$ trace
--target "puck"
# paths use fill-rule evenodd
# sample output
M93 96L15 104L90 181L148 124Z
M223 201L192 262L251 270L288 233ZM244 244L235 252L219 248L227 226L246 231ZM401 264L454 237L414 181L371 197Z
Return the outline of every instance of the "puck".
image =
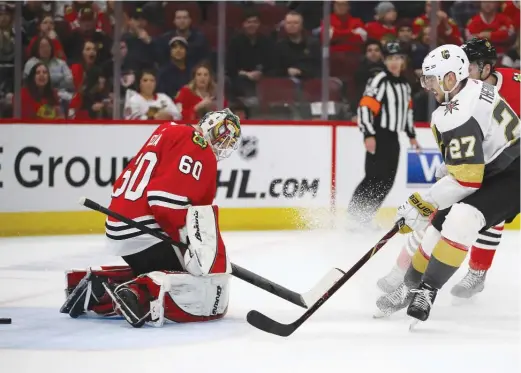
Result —
M12 319L10 318L0 318L0 324L10 324L12 323Z

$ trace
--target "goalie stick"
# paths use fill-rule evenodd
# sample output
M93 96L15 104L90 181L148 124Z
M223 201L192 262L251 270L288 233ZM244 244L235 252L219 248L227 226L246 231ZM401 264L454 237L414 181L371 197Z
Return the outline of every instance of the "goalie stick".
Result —
M363 256L355 265L327 290L323 294L313 306L306 311L302 316L292 323L288 324L283 324L276 321L255 310L251 310L247 315L247 320L249 324L263 331L280 336L287 337L293 333L297 329L312 315L339 289L362 267L368 262L370 258L376 254L387 242L390 239L398 232L399 228L403 223L403 219L394 225L392 229L380 239L380 241Z
M307 292L302 294L295 292L250 271L235 264L231 263L232 269L232 275L250 284L266 291L278 297L286 300L294 304L307 309L309 305L315 303L323 293L337 281L344 273L338 269L331 269L320 281L314 288ZM155 231L140 223L114 212L87 198L82 197L78 203L88 208L99 212L125 223L130 226L153 236L172 245L182 265L184 264L184 260L179 248L184 249L189 248L186 244L172 240L171 238Z

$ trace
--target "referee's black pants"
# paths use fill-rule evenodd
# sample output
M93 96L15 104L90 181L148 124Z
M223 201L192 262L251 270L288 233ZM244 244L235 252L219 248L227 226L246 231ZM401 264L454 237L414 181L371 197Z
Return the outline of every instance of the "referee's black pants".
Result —
M365 166L365 176L355 190L352 198L349 204L348 211L352 217L362 223L371 221L393 186L398 167L400 150L399 140L397 132L392 132L385 129L376 129L376 150L374 155L366 151Z

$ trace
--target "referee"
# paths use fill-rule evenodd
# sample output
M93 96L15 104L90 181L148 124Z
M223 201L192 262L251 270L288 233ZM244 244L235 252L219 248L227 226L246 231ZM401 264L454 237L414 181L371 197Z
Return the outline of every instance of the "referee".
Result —
M366 150L365 169L365 176L355 190L348 207L349 218L363 225L370 225L376 213L393 186L398 166L400 149L399 140L399 132L405 131L409 138L411 146L419 148L414 129L411 94L411 88L403 75L406 61L398 42L393 41L388 43L383 47L385 69L368 81L363 95L360 101L357 114L358 118L358 125L364 136L364 142Z

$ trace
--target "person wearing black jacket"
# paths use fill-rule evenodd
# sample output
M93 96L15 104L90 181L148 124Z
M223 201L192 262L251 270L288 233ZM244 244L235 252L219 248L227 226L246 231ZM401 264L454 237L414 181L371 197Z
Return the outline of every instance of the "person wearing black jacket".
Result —
M232 38L229 45L227 56L227 73L231 80L234 96L247 97L256 95L256 82L268 71L272 70L272 54L273 46L271 40L266 36L259 33L260 21L258 13L253 9L248 9L245 13L243 23L243 31Z
M303 20L301 15L295 12L291 11L285 17L284 25L285 31L287 36L278 41L276 45L276 56L277 60L275 68L277 76L296 78L314 78L319 76L320 72L320 64L321 60L320 47L319 41L303 34Z
M389 42L384 47L385 69L368 82L358 108L358 124L363 134L366 151L365 170L366 175L356 189L348 208L350 218L364 225L369 224L393 186L398 166L400 150L399 139L399 133L405 131L412 146L418 149L419 145L415 137L411 96L411 88L403 74L405 67L405 58L398 42Z
M357 104L363 95L368 80L373 78L377 74L385 69L385 66L383 62L382 47L378 40L370 39L365 44L365 50L364 57L354 76L355 80L357 96L356 95Z

